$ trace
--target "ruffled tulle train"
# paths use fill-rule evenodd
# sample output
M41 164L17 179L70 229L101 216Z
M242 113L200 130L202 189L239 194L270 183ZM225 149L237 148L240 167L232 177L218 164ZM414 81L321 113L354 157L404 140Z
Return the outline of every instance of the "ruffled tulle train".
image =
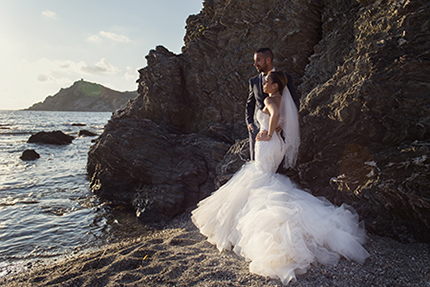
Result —
M357 213L347 205L336 207L324 198L317 198L306 192L297 188L287 176L262 171L255 163L251 162L244 165L240 171L236 173L232 179L209 197L201 201L198 206L192 213L192 220L209 242L217 246L220 251L224 249L232 250L250 261L250 271L264 276L279 277L285 285L295 278L295 274L305 273L311 263L336 264L341 256L362 263L369 255L362 245L366 239L365 228L359 223Z

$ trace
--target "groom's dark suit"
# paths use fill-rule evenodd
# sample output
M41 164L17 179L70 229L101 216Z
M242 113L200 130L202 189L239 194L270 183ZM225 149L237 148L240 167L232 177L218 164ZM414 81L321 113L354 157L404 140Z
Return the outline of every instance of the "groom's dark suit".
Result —
M254 127L254 131L249 130L250 150L251 160L254 160L254 152L255 138L259 131L258 123L254 121L254 117L255 109L257 108L261 110L264 108L264 99L269 95L263 92L262 82L263 74L261 73L253 77L249 81L249 93L246 105L246 122L248 127L252 123ZM287 77L288 81L287 86L294 101L296 105L299 111L299 100L292 82L292 78L289 74L285 73Z

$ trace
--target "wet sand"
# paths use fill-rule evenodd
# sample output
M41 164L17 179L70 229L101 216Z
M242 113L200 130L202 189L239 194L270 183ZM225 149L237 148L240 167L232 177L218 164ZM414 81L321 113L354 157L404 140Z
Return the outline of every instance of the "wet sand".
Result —
M79 256L37 267L13 276L1 278L0 285L6 286L174 286L282 286L280 280L267 278L249 273L248 263L231 251L219 252L213 245L209 244L192 223L188 212L173 220L168 226L149 235L106 246L99 250L83 254ZM289 286L430 286L430 244L418 243L403 244L388 238L370 235L365 247L371 255L363 265L341 259L336 266L315 265L310 268L306 274L298 275L296 282L291 282Z

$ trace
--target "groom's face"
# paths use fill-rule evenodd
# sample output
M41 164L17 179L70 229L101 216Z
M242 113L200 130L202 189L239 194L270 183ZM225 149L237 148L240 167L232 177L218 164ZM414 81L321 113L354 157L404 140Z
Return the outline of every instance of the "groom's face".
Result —
M267 58L267 57L264 56L263 53L255 53L254 56L254 65L259 73L263 72L266 73L268 72Z

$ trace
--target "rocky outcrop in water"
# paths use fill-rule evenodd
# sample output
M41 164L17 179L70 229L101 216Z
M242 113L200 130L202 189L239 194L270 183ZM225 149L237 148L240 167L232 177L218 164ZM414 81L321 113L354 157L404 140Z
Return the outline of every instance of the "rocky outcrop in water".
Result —
M58 111L81 111L104 112L112 112L125 106L129 100L134 98L138 95L136 91L130 92L118 92L105 87L99 84L87 82L82 80L76 82L71 86L61 90L56 94L52 96L48 96L43 102L36 103L26 110Z
M40 158L40 155L33 149L28 149L24 151L20 157L21 160L28 161L36 160L36 159Z
M208 195L220 184L224 183L248 157L244 111L247 94L247 79L255 74L252 60L254 49L270 46L276 55L275 66L292 74L301 98L301 147L297 165L293 170L283 171L314 195L322 195L337 204L347 202L356 208L370 231L402 240L430 241L430 200L429 183L430 155L429 34L430 4L424 0L352 1L306 1L270 0L249 2L244 0L230 1L207 0L201 13L188 18L182 54L176 55L160 46L146 56L148 66L140 70L138 97L115 113L89 153L88 166L92 189L101 196L117 202L133 205L138 215L145 220L169 219Z
M66 145L71 143L74 138L74 137L68 135L63 133L63 132L58 130L56 131L46 132L42 131L35 134L31 136L30 137L27 142L30 143L55 144L53 145Z
M92 137L97 136L97 134L87 130L83 129L84 130L80 130L78 134L78 136L85 136Z

